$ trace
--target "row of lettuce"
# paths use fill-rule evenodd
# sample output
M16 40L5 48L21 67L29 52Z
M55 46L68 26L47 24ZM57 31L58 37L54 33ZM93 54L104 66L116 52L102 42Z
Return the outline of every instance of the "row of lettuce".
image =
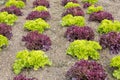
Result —
M25 45L28 50L25 50L18 52L16 57L17 59L13 65L13 69L16 75L17 74L21 73L21 71L25 68L30 69L28 68L33 68L34 70L38 70L40 68L44 68L45 65L49 65L48 66L52 65L52 63L49 59L47 55L46 55L44 51L48 51L49 50L51 45L51 41L49 37L48 36L43 34L45 30L50 28L50 26L47 22L51 17L49 12L48 9L50 6L49 2L46 0L35 0L33 3L33 7L34 7L33 11L30 12L26 18L27 21L25 22L24 27L26 30L31 31L25 36L23 36L22 41L26 42L25 43ZM23 80L24 79L28 79L26 77L20 74L20 75L17 76L13 79L17 78L17 80L21 80L21 76ZM31 78L31 80L37 80L37 78Z
M62 17L61 26L66 27L68 27L65 33L65 38L66 36L67 40L71 42L66 52L67 54L73 56L71 57L76 57L79 61L75 63L75 65L70 68L67 72L66 77L70 80L104 80L108 79L107 74L107 72L103 69L102 65L98 63L95 61L89 61L89 59L95 60L99 60L100 58L99 50L105 49L107 48L109 49L111 54L118 54L120 50L120 28L120 22L116 20L114 20L113 15L108 12L104 11L103 7L96 4L99 1L97 0L82 0L83 6L84 9L88 9L84 12L80 6L79 2L76 0L62 0L62 4L64 7L65 8L65 12L63 12ZM85 13L90 14L89 15L89 17L88 21L95 21L100 23L98 27L96 33L97 31L100 35L99 42L94 41L95 35L95 34L91 27L87 26L86 25L84 15L85 17ZM112 58L110 62L110 66L115 69L113 72L113 76L118 79L120 79L120 65L119 60L120 62L120 56L115 56L117 57Z
M33 68L34 70L38 70L40 68L44 68L47 64L48 66L52 65L52 63L49 59L47 55L46 56L45 51L48 51L49 50L51 45L51 41L49 37L48 36L43 34L45 30L50 28L50 26L47 22L51 17L49 12L48 9L50 6L49 2L46 0L35 0L33 3L33 7L34 9L27 15L26 20L27 20L24 24L24 29L28 30L29 31L26 36L23 36L22 41L25 42L25 45L28 50L25 50L18 52L16 57L17 59L13 65L13 69L15 74L20 74L14 78L15 80L30 79L28 78L27 78L23 75L19 73L21 73L24 68L29 69L29 68ZM32 78L29 80L37 80L37 78Z
M25 6L25 2L21 1L22 0L17 1L13 0L9 0L5 5L5 8L2 8L0 11L0 38L1 40L0 45L0 49L1 49L6 46L8 45L8 38L10 40L13 35L12 32L12 28L10 28L14 25L15 21L19 18L17 17L22 15L22 13L20 9L24 7Z
M25 5L25 2L21 1L9 0L7 3L6 1L5 8L2 8L0 11L0 41L1 39L0 45L0 49L1 49L6 46L8 45L8 40L10 40L13 35L12 32L12 26L14 25L18 18L18 16L22 16L21 7L22 9Z
M44 51L48 51L51 45L51 41L49 37L46 35L42 34L45 30L46 29L50 28L50 26L47 22L47 20L51 17L49 12L47 8L51 7L50 6L48 1L46 0L35 0L33 3L33 7L34 7L33 11L29 14L28 15L26 18L27 21L25 22L24 27L25 30L30 31L26 36L23 36L22 41L25 42L26 50L23 50L17 53L15 62L14 62L13 66L13 70L15 74L20 74L16 76L15 75L14 80L37 80L37 78L28 78L25 76L19 73L25 68L30 69L28 68L33 68L34 70L38 70L41 66L42 68L46 65L51 65L52 63L48 58ZM12 37L13 36L12 31L12 26L17 23L15 23L18 18L18 16L20 16L24 15L21 10L22 9L24 8L27 3L27 1L25 0L8 0L5 5L5 8L1 9L0 14L0 50L4 49L3 48L8 46L9 44L8 39L9 41Z

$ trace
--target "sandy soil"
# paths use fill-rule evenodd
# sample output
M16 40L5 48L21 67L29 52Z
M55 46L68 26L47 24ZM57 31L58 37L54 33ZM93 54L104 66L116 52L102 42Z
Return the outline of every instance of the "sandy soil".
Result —
M49 0L51 8L50 6L49 11L50 11L52 18L47 22L51 25L51 29L48 30L43 33L46 34L50 37L52 41L52 45L50 50L46 52L46 53L52 61L53 63L54 64L50 67L46 67L43 69L39 69L38 71L30 70L25 70L21 72L29 77L36 77L40 80L66 80L64 74L65 76L66 71L78 60L74 58L73 58L68 55L66 55L66 50L69 45L69 43L64 37L64 32L65 32L67 28L60 27L61 15L64 11L64 9L61 5L60 6L61 2L60 0ZM13 36L11 40L9 41L9 45L8 47L3 49L0 53L0 80L13 80L13 78L15 75L12 70L12 65L14 62L16 54L19 51L26 49L24 45L21 40L22 36L26 35L27 31L24 30L23 25L25 22L26 21L25 18L29 12L30 13L33 9L32 6L32 2L35 0L29 0L27 3L25 8L23 9L22 10L24 14L24 15L19 17L16 23L12 28ZM103 6L105 10L111 13L112 13L116 20L120 20L120 1L118 0L99 0L98 5L99 5ZM109 66L109 62L112 57L116 56L115 54L111 55L108 50L104 50L100 52L101 56L101 59L97 62L99 62L103 65L106 70L108 74L108 80L115 80L112 76L112 70ZM89 15L86 14L85 19L86 17L86 25L91 27L95 32L95 36L96 34L95 40L98 41L99 39L99 35L96 31L97 27L98 27L99 23L95 22L87 22ZM4 6L0 6L0 10L2 7ZM82 1L80 0L79 0L79 2ZM80 2L81 5L82 7L82 5Z

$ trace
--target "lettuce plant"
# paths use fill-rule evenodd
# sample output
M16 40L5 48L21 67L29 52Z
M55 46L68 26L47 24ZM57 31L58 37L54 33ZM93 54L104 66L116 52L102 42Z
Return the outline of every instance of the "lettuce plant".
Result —
M98 28L98 32L101 34L108 33L113 31L116 32L120 32L120 22L116 20L113 21L105 19L105 20L102 21Z
M23 36L22 41L26 42L25 43L25 45L28 49L33 50L42 50L46 51L49 50L50 46L51 46L51 42L50 38L46 35L40 34L36 31L28 33L26 36Z
M17 20L17 16L13 14L9 14L6 12L0 12L0 23L6 23L8 25L13 25L16 20Z
M69 2L78 3L78 1L76 0L62 0L62 5L64 6Z
M87 2L86 1L83 5L83 8L87 8L92 5L93 4L91 4Z
M112 20L114 19L112 15L112 14L109 13L104 11L97 11L99 12L95 12L91 14L90 13L89 20L90 21L96 21L100 22L105 19Z
M8 46L8 40L5 36L1 35L0 36L0 50L4 47Z
M74 26L72 25L79 26L84 26L85 24L85 18L82 16L73 16L70 14L67 15L62 18L62 22L61 25L64 26L68 26L66 27L70 26Z
M78 3L68 2L65 6L66 9L74 7L80 7L80 5Z
M12 35L12 31L11 26L7 25L3 23L0 23L0 34L7 37L9 39L11 39Z
M120 68L116 70L114 70L113 75L116 79L117 77L117 80L119 80L120 78Z
M116 56L112 58L110 62L110 65L111 67L120 68L120 56Z
M46 7L44 6L38 6L34 8L34 11L48 11Z
M2 9L1 8L1 12L8 12L10 14L15 14L17 16L21 16L22 14L21 10L15 6L9 6L11 7L6 7Z
M119 53L120 49L120 33L114 32L109 32L108 34L104 34L100 37L100 41L99 41L101 46L104 48L102 49L104 49L108 48L112 54L116 54Z
M16 59L13 65L13 69L15 74L19 74L24 68L29 68L27 69L32 68L35 70L38 70L40 67L43 68L46 66L44 65L51 65L52 64L50 60L49 60L47 55L45 55L45 53L43 51L39 50L35 51L37 50L27 51L29 50L25 50L18 52L16 56Z
M88 58L93 58L91 59L98 60L100 58L100 54L96 51L99 50L103 49L102 48L99 44L99 43L94 41L80 40L75 40L75 41L71 43L66 52L67 54L73 56L73 57L77 57L79 60L83 59L88 60Z
M39 79L32 77L34 78L28 78L25 76L21 74L20 74L16 76L15 76L13 80L37 80Z
M93 5L92 5L88 7L87 12L89 14L100 11L103 11L103 7L101 6L97 6L97 7Z
M45 0L35 0L33 3L33 7L42 6L44 6L48 8L50 7L49 1Z
M28 20L33 20L39 18L43 18L41 19L47 20L51 17L49 12L47 11L32 11L31 14L30 12L26 18Z
M117 57L113 57L110 62L110 66L115 68L116 70L113 71L113 76L119 80L120 78L120 56L115 56Z
M28 30L34 31L38 31L39 33L43 33L45 29L50 28L50 26L47 22L40 18L39 18L35 20L29 20L24 24L24 28Z
M106 80L107 78L107 74L102 65L94 61L81 60L77 62L67 71L66 78L69 80Z
M98 0L82 0L82 2L87 3L85 2L92 4L94 4L98 2Z
M7 1L5 5L6 7L15 6L18 8L22 8L25 7L25 3L22 1L12 0L8 0L10 1Z
M72 14L74 16L84 16L84 11L79 7L74 7L66 9L66 11L61 15L64 16L68 14Z
M88 26L80 27L76 26L73 26L69 27L65 33L65 37L70 41L79 40L84 39L89 40L93 40L94 38L94 34L93 30L89 27Z

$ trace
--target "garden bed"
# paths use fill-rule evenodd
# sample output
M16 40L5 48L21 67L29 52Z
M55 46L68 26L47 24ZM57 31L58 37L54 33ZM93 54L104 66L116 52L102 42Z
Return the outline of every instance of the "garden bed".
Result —
M22 72L23 74L29 77L35 77L39 79L40 80L66 80L65 75L68 69L78 60L68 55L66 55L66 51L70 43L65 37L64 39L64 34L67 28L65 27L61 27L60 22L61 24L62 17L61 17L63 12L65 11L63 6L61 6L61 1L59 0L49 0L50 4L50 8L48 8L48 12L49 11L51 15L51 20L50 18L47 22L50 24L51 28L42 33L50 37L52 44L50 50L46 52L46 53L51 61L52 61L52 66L43 68L36 71L32 70L34 69L24 70ZM25 19L29 13L33 10L33 7L32 2L35 0L28 0L28 2L26 4L25 8L21 9L23 13L23 15L18 17L18 19L15 23L15 24L12 28L13 37L9 40L9 46L0 51L0 80L13 80L13 78L15 75L12 69L12 65L13 65L15 59L16 53L27 48L24 46L24 42L21 41L23 35L24 36L29 32L25 30L23 26L26 21L26 19ZM104 7L104 9L112 14L114 18L115 19L120 21L120 9L119 11L120 3L119 5L120 1L118 0L99 0L99 2L97 4ZM107 71L108 75L108 80L115 80L112 75L113 70L109 66L111 58L112 58L117 55L115 54L110 54L109 50L105 49L105 50L100 51L100 56L101 54L100 60L97 61L102 64L105 70ZM86 25L91 27L94 31L95 33L95 41L99 41L99 38L100 36L96 31L98 27L99 23L97 22L90 22L88 21L89 15L85 13ZM82 8L82 6L83 6L80 0L79 2ZM4 7L5 6L0 6L0 9ZM85 8L84 10L83 8L84 12L86 12Z

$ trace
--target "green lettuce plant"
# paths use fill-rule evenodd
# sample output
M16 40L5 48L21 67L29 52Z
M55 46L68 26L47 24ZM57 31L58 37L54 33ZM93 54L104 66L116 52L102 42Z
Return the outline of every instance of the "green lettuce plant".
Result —
M25 3L22 1L12 0L8 0L10 1L7 1L5 5L6 7L15 6L18 8L22 8L25 7Z
M13 25L16 20L17 20L17 16L13 14L9 14L6 12L0 12L0 23L6 23L8 25Z
M116 70L114 70L113 75L113 76L119 80L120 80L120 68Z
M113 57L110 62L110 66L115 68L117 69L113 71L113 76L119 80L120 78L120 56L115 56L117 57Z
M74 57L76 57L80 60L82 59L89 60L87 59L91 58L95 60L98 60L100 57L100 55L98 51L96 50L101 50L102 48L99 44L99 43L94 41L80 40L75 40L75 41L71 43L66 52L68 54Z
M92 4L94 4L98 2L98 0L82 0L82 2L86 2Z
M44 65L49 65L49 67L52 63L48 58L47 54L46 56L45 53L43 51L39 50L33 50L31 51L25 50L18 52L16 56L16 59L13 65L13 69L15 74L19 74L22 70L22 69L27 68L33 68L34 70L38 70L40 67L43 68L46 66Z
M77 3L69 2L63 7L67 8L65 9L75 7L79 7L81 6Z
M29 20L24 24L24 28L32 31L38 31L39 33L43 33L45 29L50 28L50 25L44 20L40 18L39 18L35 20Z
M73 16L70 14L67 15L62 18L62 22L61 25L63 26L67 26L68 27L73 25L83 27L81 26L85 26L85 18L82 16Z
M113 67L115 67L120 68L120 56L115 56L117 57L113 57L110 62L110 66Z
M101 34L106 33L113 32L111 31L116 32L120 32L120 22L116 20L112 21L110 20L104 19L99 26L97 31Z
M8 46L8 41L7 37L6 37L2 35L0 35L0 52L1 50L4 46Z
M47 8L44 6L38 6L34 8L34 11L47 11Z
M102 6L98 6L96 7L93 5L92 5L88 7L87 12L89 14L100 11L103 11L103 7Z

